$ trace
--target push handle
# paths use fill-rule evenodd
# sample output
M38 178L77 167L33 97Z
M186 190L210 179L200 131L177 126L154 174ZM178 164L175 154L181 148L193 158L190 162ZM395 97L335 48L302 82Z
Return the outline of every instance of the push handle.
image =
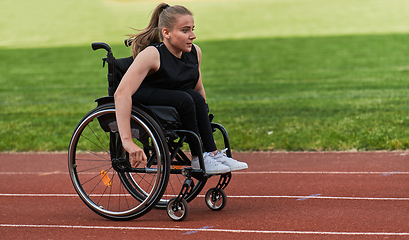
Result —
M113 96L116 88L114 83L115 67L114 69L115 59L111 50L111 48L108 44L101 42L96 42L92 43L92 48L94 51L100 49L105 49L107 52L107 57L105 58L103 58L103 64L104 66L106 61L108 64L108 72L107 76L109 85L108 88L108 94L109 96Z
M93 43L92 44L92 48L94 51L100 49L104 49L109 53L111 53L111 48L108 44L101 42L95 42Z
M124 40L124 42L126 47L132 46L131 45L133 41L133 39L128 39Z

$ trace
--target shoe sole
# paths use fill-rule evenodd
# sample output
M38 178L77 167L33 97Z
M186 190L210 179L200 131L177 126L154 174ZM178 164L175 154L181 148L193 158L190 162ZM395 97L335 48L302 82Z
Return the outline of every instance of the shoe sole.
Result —
M223 174L231 171L233 170L229 169L225 171L206 171L206 174ZM202 169L200 167L198 168L194 168L192 167L193 170L198 170Z
M236 171L248 169L248 166L243 167L245 166L241 167L231 168L230 166L230 171Z
M231 171L231 169L227 169L223 171L206 171L207 174L223 174Z

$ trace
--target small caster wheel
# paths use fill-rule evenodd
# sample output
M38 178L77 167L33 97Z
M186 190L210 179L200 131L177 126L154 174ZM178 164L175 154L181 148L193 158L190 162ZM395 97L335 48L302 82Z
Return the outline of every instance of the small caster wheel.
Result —
M227 196L225 192L221 189L218 191L216 191L216 188L212 188L208 190L205 196L205 200L206 204L211 210L215 211L219 211L223 209L226 205L227 201Z
M167 208L166 207L167 214L172 220L176 221L180 221L184 220L187 216L188 212L188 204L186 200L184 199L181 200L180 203L174 206L174 205L176 198L173 198L168 201Z

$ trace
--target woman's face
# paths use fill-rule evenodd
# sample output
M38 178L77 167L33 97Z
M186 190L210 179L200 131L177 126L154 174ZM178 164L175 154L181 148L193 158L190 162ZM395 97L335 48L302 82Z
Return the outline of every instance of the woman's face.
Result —
M164 38L168 40L171 46L175 52L181 52L190 52L193 45L193 41L196 37L193 32L194 28L194 21L193 16L189 15L179 15L176 23L171 31L165 30L164 33Z

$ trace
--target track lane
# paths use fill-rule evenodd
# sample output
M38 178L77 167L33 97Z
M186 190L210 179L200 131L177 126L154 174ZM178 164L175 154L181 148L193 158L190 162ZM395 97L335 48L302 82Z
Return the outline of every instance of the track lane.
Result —
M153 210L146 215L134 221L118 222L105 220L89 210L75 194L66 167L66 154L47 154L7 156L8 160L0 170L1 194L12 193L74 194L69 197L0 196L2 219L0 227L2 236L14 236L22 239L29 233L50 238L66 238L73 229L86 236L104 238L125 236L182 238L189 237L240 239L252 238L259 239L301 239L392 239L404 239L408 230L409 202L405 200L371 200L323 199L319 197L331 196L349 197L408 198L408 174L393 174L394 171L408 172L408 156L404 153L382 153L354 154L350 153L314 154L268 153L236 154L238 159L247 160L250 166L247 172L234 173L232 181L226 191L230 196L227 207L222 212L214 212L207 209L201 196L190 203L190 213L185 222L172 222L162 210ZM305 173L307 171L358 172L378 172L392 174L325 174ZM304 173L260 173L260 171L299 171ZM215 184L216 179L212 178L206 186L206 190ZM251 196L273 196L269 198L240 197L244 195ZM25 172L30 174L5 174L9 172ZM5 154L0 154L1 161L5 160ZM297 201L298 196L307 198Z

